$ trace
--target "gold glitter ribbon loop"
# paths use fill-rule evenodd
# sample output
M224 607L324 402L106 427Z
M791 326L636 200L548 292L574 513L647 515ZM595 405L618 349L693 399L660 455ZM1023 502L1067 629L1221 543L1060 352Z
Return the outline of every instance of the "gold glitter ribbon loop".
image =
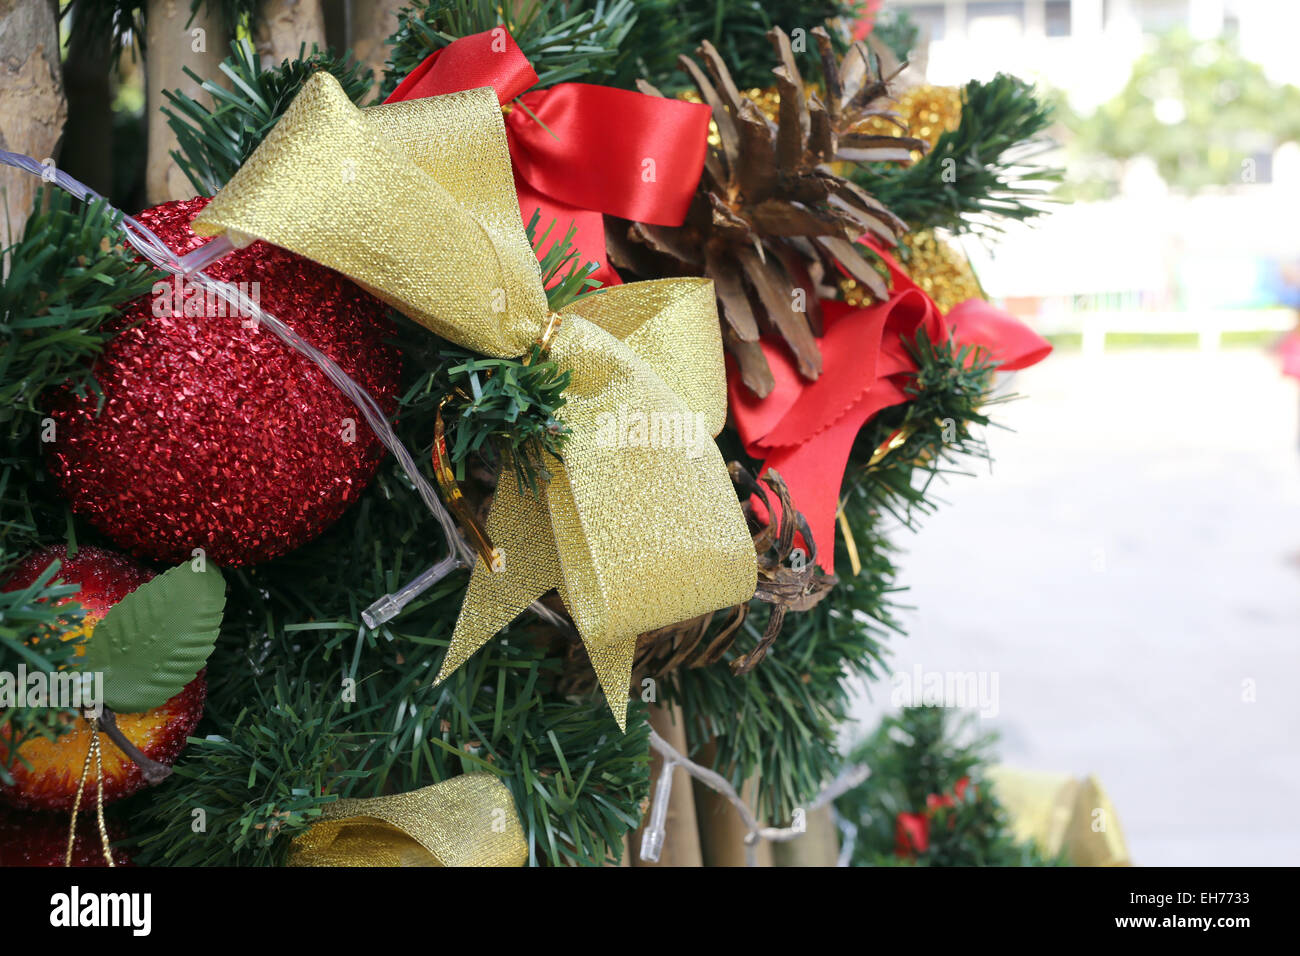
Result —
M988 775L996 796L1007 810L1016 840L1034 840L1048 857L1054 857L1063 854L1072 866L1131 866L1130 853L1115 808L1096 777L1076 778L1068 774L1023 770L1002 766L991 767Z
M513 474L501 475L485 534L506 556L506 569L496 574L477 564L439 680L445 677L544 592L555 587L575 620L612 711L623 727L636 635L750 599L756 585L756 561L745 520L713 438L725 421L726 397L721 337L711 283L696 278L621 285L580 299L555 315L548 307L539 266L521 222L500 110L494 92L487 88L358 110L331 76L322 71L311 78L265 141L193 224L200 235L227 233L267 240L335 269L446 339L496 358L528 354L541 335L560 369L571 373L562 415L571 432L562 459L545 463L552 477L535 498L520 492Z
M368 799L342 800L325 808L325 819L293 839L288 866L524 866L528 856L526 840L510 791L492 774L466 774L416 791Z

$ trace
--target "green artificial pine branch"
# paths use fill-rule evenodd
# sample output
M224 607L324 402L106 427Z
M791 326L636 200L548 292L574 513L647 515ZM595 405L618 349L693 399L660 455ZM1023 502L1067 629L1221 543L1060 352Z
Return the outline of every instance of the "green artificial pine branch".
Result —
M503 449L522 488L535 495L539 482L547 481L546 454L559 458L570 430L555 414L564 402L563 393L569 382L569 371L561 372L555 362L541 359L541 348L534 347L528 362L477 357L451 349L442 352L439 365L430 380L447 379L453 396L448 410L456 416L450 426L453 435L448 454L457 467L457 480L465 480L465 462L472 456L485 456L498 463Z
M199 194L212 196L229 180L263 140L313 73L324 70L338 79L346 96L357 104L369 93L373 81L371 73L352 59L349 52L341 56L312 47L310 55L302 47L298 59L283 61L278 67L262 69L259 56L246 38L231 42L232 54L222 62L220 70L232 82L229 89L184 70L213 101L208 107L181 91L164 92L171 106L162 108L168 124L176 135L179 149L171 154Z
M385 99L408 74L431 54L456 39L505 26L539 76L538 88L572 81L599 82L612 76L619 59L619 51L636 21L637 5L631 0L546 0L520 5L502 5L491 0L414 0L413 5L398 13L398 29L388 41L392 46L379 96Z
M162 274L126 255L117 226L122 217L99 201L84 205L58 189L40 189L22 238L0 252L9 271L0 292L0 426L15 427L37 412L36 399L48 387L70 381L79 394L98 390L90 374L90 363L111 335L103 326L125 303L147 292Z
M312 821L311 810L334 796L365 797L416 789L465 772L497 772L514 795L534 862L599 864L617 856L647 789L648 753L643 708L633 707L627 735L619 734L600 695L574 701L558 691L562 662L538 642L526 617L493 640L442 685L434 686L464 594L466 576L460 572L441 581L375 632L358 625L360 611L378 595L395 590L436 555L441 532L401 470L389 461L341 520L311 544L265 565L227 571L229 590L222 637L208 667L209 693L203 734L214 733L227 742L193 739L178 763L177 779L132 798L133 829L142 839L140 862L236 865L280 862L294 833ZM409 446L432 430L430 409L405 405L398 413L399 434ZM209 839L195 838L189 808L207 809ZM242 838L250 827L276 819L281 822L254 840ZM277 690L287 673L293 675L291 694ZM258 767L255 788L246 783Z
M293 681L285 670L279 670L264 681L253 683L242 696L246 704L232 717L223 714L208 722L218 731L189 742L188 758L177 765L175 779L159 790L151 815L165 824L140 839L140 858L167 865L282 865L289 850L289 838L319 819L322 807L339 799L336 788L361 773L344 769L360 746L345 733L340 695L324 695L302 673ZM194 828L196 810L203 814L201 830Z
M26 588L0 592L0 674L17 675L20 664L29 674L39 671L50 673L71 663L79 648L80 640L67 640L67 634L81 629L86 611L75 599L81 585L63 583L58 574L59 566L56 561ZM20 752L22 745L37 736L52 740L69 729L72 712L58 709L0 705L0 738L5 744L0 761L0 783L12 784L14 763L23 759ZM0 548L0 566L8 567L16 556Z
M1065 861L1047 858L1034 844L1018 842L1012 835L1008 817L983 773L991 762L995 736L975 733L970 716L958 717L941 707L910 707L883 720L876 732L852 750L847 762L871 767L870 778L835 801L836 812L856 829L853 865L986 866L1059 866ZM913 855L900 856L897 850L897 819L899 813L926 813L929 795L950 797L955 805L930 809L928 849ZM964 796L956 794L959 781L967 780Z
M957 130L943 132L934 149L914 165L902 167L877 164L856 167L852 178L915 230L940 227L956 234L973 231L1000 231L1000 220L1025 221L1045 212L1051 187L1062 179L1062 171L1037 163L1037 158L1053 146L1040 138L1051 122L1051 112L1028 83L1000 73L987 83L972 81L964 88L961 118Z
M686 89L686 79L676 68L677 56L688 49L683 42L685 28L678 0L633 0L635 8L635 25L628 38L622 45L611 75L598 81L604 84L625 89L636 90L638 80L654 77L669 78L671 82L661 91Z
M966 474L951 467L963 459L989 459L986 445L972 431L972 426L986 426L992 423L985 409L1015 397L992 395L992 379L996 366L982 349L958 345L953 341L930 343L923 329L914 342L906 344L919 370L907 389L910 401L883 410L868 423L854 441L841 493L852 526L854 517L860 513L866 521L876 512L885 512L902 525L915 531L918 518L934 512L930 492L936 479L945 474ZM874 464L869 464L877 449L898 432L905 441Z
M495 772L513 793L534 862L599 864L618 856L624 832L635 826L648 775L648 747L643 707L633 706L628 735L618 733L600 696L573 701L556 690L562 662L532 638L525 620L493 640L443 684L434 686L464 592L465 576L459 573L438 583L377 632L358 626L358 613L373 596L395 588L427 561L437 527L400 471L390 464L371 484L356 507L316 542L269 564L226 572L230 586L223 637L208 667L209 691L205 726L221 739L193 739L177 765L177 780L134 797L133 827L141 837L140 862L218 865L268 864L283 861L291 837L314 819L314 810L335 797L367 797L412 790L467 772ZM208 813L206 836L194 837L191 810L198 806ZM429 421L414 422L403 410L402 429L427 427Z

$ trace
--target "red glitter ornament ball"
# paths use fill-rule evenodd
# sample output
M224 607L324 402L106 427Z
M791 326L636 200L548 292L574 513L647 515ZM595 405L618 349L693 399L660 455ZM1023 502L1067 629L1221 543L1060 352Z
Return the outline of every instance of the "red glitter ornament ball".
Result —
M266 329L197 287L164 281L117 316L117 333L96 363L95 374L105 399L97 414L95 397L78 399L69 389L56 396L49 411L55 422L54 440L48 444L51 470L74 511L134 556L172 563L187 559L197 547L220 565L235 566L264 561L297 548L327 528L354 502L374 473L384 450L359 411L313 364ZM384 305L334 271L259 241L208 266L207 275L234 284L337 363L389 413L394 408L400 370L400 354L384 340L393 331ZM188 225L209 200L198 198L155 206L136 217L178 254L187 254L204 243Z

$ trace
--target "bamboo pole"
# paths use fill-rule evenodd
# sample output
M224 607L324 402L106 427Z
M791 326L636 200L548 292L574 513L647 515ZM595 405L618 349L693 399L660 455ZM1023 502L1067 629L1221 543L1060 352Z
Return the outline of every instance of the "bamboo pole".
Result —
M700 867L703 863L692 779L683 771L675 770L664 835L664 841L658 862L640 860L639 856L645 821L631 838L632 866ZM650 722L653 729L679 752L684 754L688 752L684 720L680 707L657 703L650 708ZM655 786L663 769L664 757L652 750L651 779L650 792L655 793Z
M744 840L747 832L742 819L730 801L696 779L694 785L698 824L704 866L746 866L747 858ZM772 846L764 840L758 844L756 851L756 866L773 866ZM739 790L739 794L746 804L753 808L757 789L757 778L750 778ZM711 744L702 750L697 762L710 767L717 751L715 745Z
M803 835L792 840L773 844L774 865L784 867L833 867L837 865L839 850L839 840L830 805L807 812L804 819L807 830Z

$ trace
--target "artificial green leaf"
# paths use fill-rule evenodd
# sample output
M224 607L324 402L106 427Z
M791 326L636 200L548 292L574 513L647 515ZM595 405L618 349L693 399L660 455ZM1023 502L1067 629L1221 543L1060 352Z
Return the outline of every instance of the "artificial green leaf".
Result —
M181 691L207 662L218 635L225 604L225 582L218 567L207 563L203 571L194 570L191 563L184 563L150 580L116 604L96 627L80 665L83 670L103 672L104 703L117 713L139 713L161 705Z

